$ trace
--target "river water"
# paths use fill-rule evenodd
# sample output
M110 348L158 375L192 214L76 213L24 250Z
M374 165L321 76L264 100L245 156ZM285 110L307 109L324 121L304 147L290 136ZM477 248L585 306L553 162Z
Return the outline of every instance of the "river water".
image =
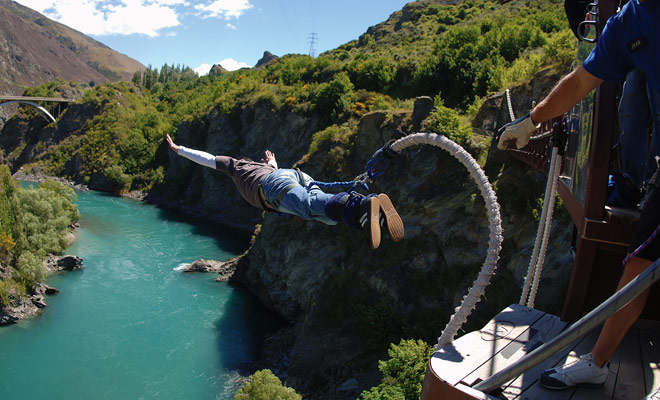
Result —
M39 317L0 329L0 399L231 399L240 384L240 369L255 358L255 348L265 333L277 325L277 320L240 287L214 281L216 274L185 274L180 271L186 264L200 258L226 260L245 250L247 244L237 239L235 234L201 223L193 223L178 215L129 199L114 197L94 192L80 192L77 197L82 219L77 240L65 253L83 257L84 269L50 277L46 283L59 289L61 293L45 298L49 305Z

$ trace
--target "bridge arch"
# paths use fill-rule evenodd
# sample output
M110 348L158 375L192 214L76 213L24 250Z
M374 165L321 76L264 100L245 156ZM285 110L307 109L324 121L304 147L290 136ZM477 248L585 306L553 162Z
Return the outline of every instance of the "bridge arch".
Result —
M36 103L31 101L21 100L11 100L13 101L9 101L1 103L0 102L0 107L10 104L15 103L20 103L27 104L34 107L35 108L48 120L56 123L56 119L43 107Z

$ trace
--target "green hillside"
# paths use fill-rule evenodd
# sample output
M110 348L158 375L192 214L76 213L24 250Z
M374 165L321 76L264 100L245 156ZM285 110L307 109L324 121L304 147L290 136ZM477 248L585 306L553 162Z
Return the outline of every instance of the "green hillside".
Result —
M133 189L148 190L162 182L163 153L162 140L166 132L175 135L183 122L193 127L206 125L210 113L217 112L234 118L247 106L266 102L274 109L303 113L318 120L318 131L347 123L353 127L361 116L370 111L410 108L412 98L422 95L431 96L458 115L474 110L483 96L528 78L543 66L557 64L564 68L572 60L574 40L566 24L561 1L541 1L511 2L501 6L497 1L473 0L458 2L425 0L411 3L384 22L372 28L358 39L314 58L302 55L287 55L264 68L239 70L214 76L197 77L190 69L165 65L160 69L151 69L134 77L134 83L112 83L87 90L83 98L68 112L62 116L63 121L74 117L80 126L66 132L54 125L56 141L45 137L21 156L26 146L4 149L9 159L41 164L49 173L88 183L95 173L103 172L115 184L117 190ZM67 86L66 82L54 82L26 91L27 95L56 94L58 85ZM72 157L80 166L75 171L65 165Z

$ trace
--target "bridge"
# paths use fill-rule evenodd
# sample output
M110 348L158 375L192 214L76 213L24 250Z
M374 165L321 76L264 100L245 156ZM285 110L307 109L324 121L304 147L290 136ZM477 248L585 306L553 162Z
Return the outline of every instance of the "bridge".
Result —
M56 120L51 113L42 106L35 102L49 102L58 104L58 115L59 113L59 108L62 103L69 103L75 100L72 99L43 97L22 96L0 96L0 107L10 104L18 103L27 104L34 107L49 121L56 122Z

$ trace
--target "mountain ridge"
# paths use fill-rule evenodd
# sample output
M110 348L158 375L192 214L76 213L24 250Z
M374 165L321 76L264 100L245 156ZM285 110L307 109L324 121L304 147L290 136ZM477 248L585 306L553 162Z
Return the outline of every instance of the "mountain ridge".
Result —
M3 22L0 26L0 63L3 67L0 73L0 94L21 94L24 87L38 85L59 78L93 85L102 84L112 80L130 80L135 72L147 68L139 62L116 51L82 33L50 19L39 13L10 0L0 0L0 18Z

